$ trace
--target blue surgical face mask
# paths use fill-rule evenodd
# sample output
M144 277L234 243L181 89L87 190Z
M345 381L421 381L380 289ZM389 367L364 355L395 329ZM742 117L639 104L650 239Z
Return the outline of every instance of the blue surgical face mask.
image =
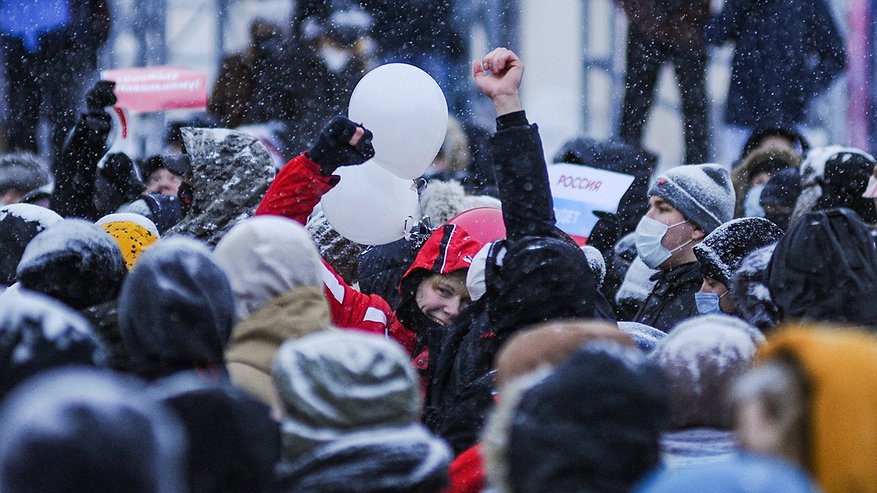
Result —
M721 295L714 293L695 292L695 300L698 311L700 315L714 314L718 314L722 313L720 306L720 299L725 296L727 292Z
M750 188L745 197L743 206L744 210L744 215L747 217L764 217L765 212L760 203L760 197L765 186L763 183L758 185L755 185Z
M655 269L664 262L671 257L672 253L687 245L690 241L671 250L666 249L662 244L662 240L669 229L688 222L684 220L668 226L647 216L643 216L636 229L635 234L635 243L638 255L648 267Z

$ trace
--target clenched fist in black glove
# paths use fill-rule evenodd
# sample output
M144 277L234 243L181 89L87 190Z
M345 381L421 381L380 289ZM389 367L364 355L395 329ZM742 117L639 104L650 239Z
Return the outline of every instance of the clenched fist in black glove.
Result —
M108 155L103 168L99 171L102 177L109 183L128 200L138 196L144 191L145 187L135 171L133 161L125 153L115 153Z
M90 112L97 111L101 111L106 107L116 105L117 99L114 93L115 81L100 80L90 89L86 95L86 102L87 108Z
M323 128L316 141L307 152L308 158L320 166L322 176L330 176L338 167L361 164L373 157L375 152L372 142L372 133L368 130L345 117L339 115L332 118Z

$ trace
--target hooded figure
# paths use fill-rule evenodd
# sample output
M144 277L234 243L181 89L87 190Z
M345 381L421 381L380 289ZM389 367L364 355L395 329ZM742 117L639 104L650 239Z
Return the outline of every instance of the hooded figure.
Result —
M278 352L273 371L283 417L281 423L283 439L282 460L277 468L278 492L342 492L354 489L359 492L440 492L446 486L450 452L446 446L417 423L421 402L416 373L407 356L398 345L379 336L351 331L332 330L313 334L285 343Z
M785 387L799 387L801 396L779 407L756 390L754 402L762 413L741 413L741 441L751 447L756 443L767 447L755 451L774 454L786 449L790 460L795 460L815 478L822 490L828 493L877 492L877 402L877 343L870 333L828 325L792 326L774 335L758 356L760 363L752 373L762 372L762 388L771 393L771 379L765 379L765 370L778 367L785 375ZM791 433L785 434L790 415L794 416ZM779 439L779 443L770 444L771 437Z
M270 408L226 382L208 383L192 372L181 372L169 378L157 382L151 390L154 397L174 410L184 426L189 445L188 464L188 485L191 493L266 493L271 491L274 466L280 458L280 440L279 425L270 417Z
M436 369L429 390L428 426L451 443L457 453L472 446L486 419L487 412L493 403L494 384L491 372L498 351L513 334L528 325L557 319L572 318L596 319L614 321L612 308L597 287L597 281L582 250L571 240L532 236L515 241L502 239L491 244L485 263L485 294L451 329L443 341L444 346L436 363L429 366Z
M584 345L544 379L534 374L506 389L484 435L485 460L490 482L501 493L574 492L626 492L660 461L660 434L667 420L667 391L659 370L638 351L609 341L596 341Z
M146 379L153 379L179 371L194 368L213 373L213 378L225 374L224 351L234 320L234 300L229 283L223 271L212 258L211 252L202 243L186 238L172 238L163 240L144 254L124 284L119 299L119 326L133 372Z
M64 365L79 365L105 367L109 362L106 348L89 323L77 313L55 300L41 294L24 290L9 292L0 297L0 399L14 387L27 378L43 371Z
M780 147L768 147L767 149L756 151L748 155L740 165L734 168L731 175L735 191L736 201L734 217L759 217L764 215L764 210L758 210L760 204L760 197L767 183L773 176L786 169L796 169L800 164L802 159L800 155L788 149Z
M186 491L184 477L185 445L184 432L171 412L145 396L141 385L132 379L124 378L111 373L79 368L51 371L26 382L3 402L0 416L0 490L24 493L64 490L69 492L112 493L122 491L134 493L181 493Z
M676 326L667 337L659 342L649 358L662 369L670 391L670 429L662 438L662 450L665 463L671 468L726 459L735 452L736 446L733 434L733 413L728 396L732 383L752 365L758 345L764 343L764 336L755 328L736 318L718 315L708 315L690 319Z
M0 208L0 249L3 253L0 263L0 289L13 284L16 279L16 268L28 243L38 234L57 222L61 221L62 217L49 209L31 204L10 204Z
M197 129L187 128L182 130L186 151L190 157L193 176L191 202L183 205L187 208L185 215L173 228L172 232L196 237L214 246L241 218L251 216L265 193L275 172L272 158L263 144L256 139L244 133L225 129Z
M857 148L847 148L839 146L829 146L812 150L800 167L801 183L802 190L795 205L791 219L792 223L808 212L840 207L848 208L856 212L866 223L877 224L877 210L872 199L862 197L877 161L873 156Z
M877 305L872 301L877 285L877 250L867 227L853 211L843 208L810 212L794 223L775 249L769 268L769 285L772 298L779 308L784 321L799 319L834 321L877 327Z
M34 237L25 249L17 269L17 276L23 287L49 295L77 309L81 309L113 300L117 295L127 272L120 249L110 236L93 224L79 219L66 219L56 224Z
M226 351L226 363L233 382L267 404L273 403L275 398L271 377L271 364L277 350L286 339L325 329L330 325L329 309L323 292L320 257L307 231L295 221L275 216L260 216L240 222L220 241L214 252L216 262L225 270L234 295L237 321Z

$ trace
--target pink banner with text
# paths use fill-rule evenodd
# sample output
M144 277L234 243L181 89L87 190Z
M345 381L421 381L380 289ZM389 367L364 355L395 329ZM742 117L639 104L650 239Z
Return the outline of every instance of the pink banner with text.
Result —
M115 69L102 72L102 79L116 81L115 93L118 100L117 105L135 112L152 112L176 109L202 109L206 107L207 101L206 73L182 67L170 66L156 66L154 67Z

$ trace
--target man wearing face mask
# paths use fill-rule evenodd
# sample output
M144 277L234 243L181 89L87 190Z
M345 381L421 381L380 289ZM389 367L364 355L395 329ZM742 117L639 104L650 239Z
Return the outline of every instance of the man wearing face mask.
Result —
M694 296L702 284L700 268L692 248L703 240L705 236L733 217L735 197L729 173L718 164L679 165L658 176L649 192L649 210L637 226L635 242L639 256L647 266L660 271L651 278L657 282L633 320L666 331L679 322L697 314Z
M723 314L736 315L737 311L733 294L730 290L732 276L746 256L757 249L774 243L780 240L784 233L781 228L767 219L754 217L748 217L733 220L722 224L703 239L701 243L692 248L700 267L703 281L699 291L694 294L698 314Z

